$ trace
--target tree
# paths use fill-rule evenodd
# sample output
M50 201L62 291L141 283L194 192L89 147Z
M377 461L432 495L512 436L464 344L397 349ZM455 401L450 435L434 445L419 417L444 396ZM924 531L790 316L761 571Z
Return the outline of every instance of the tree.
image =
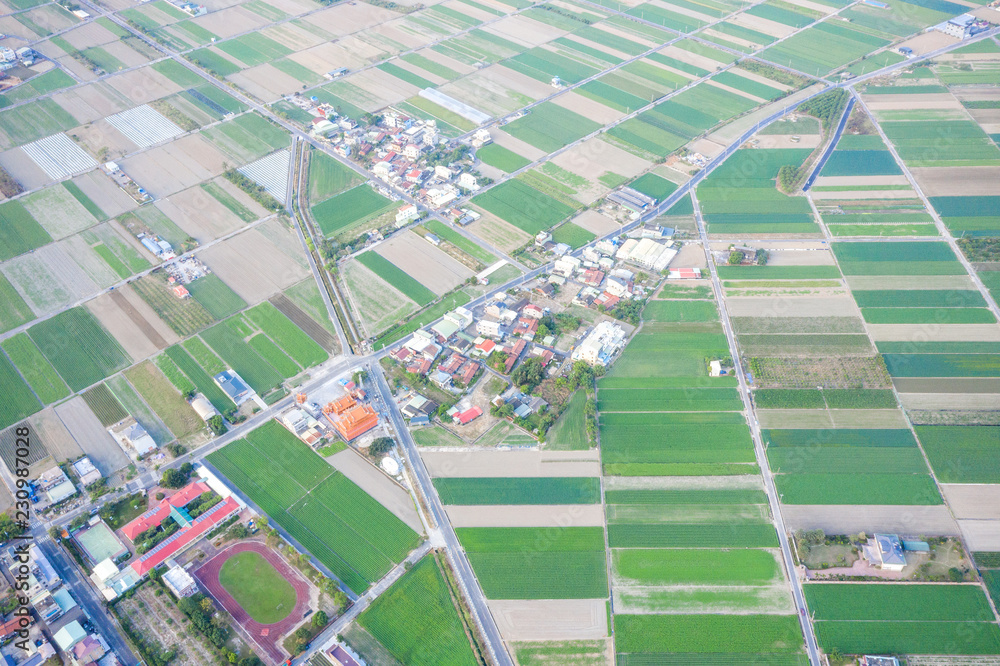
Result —
M227 428L221 415L216 414L207 420L207 424L215 435L219 436L227 432Z
M320 610L315 613L312 620L312 624L314 628L319 629L325 626L328 622L328 616L324 611Z
M342 590L338 588L332 595L333 602L338 610L342 610L348 604L349 600L346 593Z
M181 488L187 483L193 470L191 463L185 463L176 469L169 469L165 471L161 480L160 485L167 488Z
M206 613L214 613L214 608L211 599L206 597L200 601L199 605L202 611Z
M373 458L379 457L385 455L395 447L395 441L389 437L381 437L374 440L370 446L368 452L369 456Z
M301 645L305 644L310 640L311 636L311 632L304 626L297 628L294 634L298 643Z
M731 250L728 259L728 265L738 265L742 263L744 259L743 253L737 250Z
M964 581L965 576L965 572L960 569L956 567L951 567L948 571L948 576L951 581L956 583Z
M541 383L545 375L545 370L541 357L533 356L524 361L513 372L510 379L524 392L530 392Z

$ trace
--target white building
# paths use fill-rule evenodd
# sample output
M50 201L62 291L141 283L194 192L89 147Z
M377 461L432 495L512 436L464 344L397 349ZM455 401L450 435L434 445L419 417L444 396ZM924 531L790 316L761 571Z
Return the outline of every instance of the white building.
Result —
M178 598L188 597L194 595L198 590L197 586L192 576L182 568L178 566L172 566L161 578L170 591Z
M207 422L212 417L219 415L219 413L205 397L205 396L199 393L194 398L191 402L190 405L202 420Z
M477 178L472 174L468 172L464 172L459 176L458 185L462 188L474 191L478 190L479 186Z
M451 321L461 329L468 327L472 322L474 318L473 313L465 307L459 307L454 310L449 312L444 315L444 319Z
M582 264L581 260L575 257L569 256L563 256L554 262L553 269L554 273L567 277L572 277Z
M477 323L477 333L482 336L493 338L502 338L501 325L499 320L491 318L482 318Z
M601 321L574 350L572 354L572 361L580 360L592 365L607 365L613 356L624 347L626 339L625 331L617 324L607 321Z
M102 475L98 469L93 464L88 457L85 456L72 464L72 468L79 478L82 485L87 486L101 479Z
M626 261L657 272L665 270L679 251L648 238L640 239L629 239L617 250L616 257L622 261Z
M395 218L396 227L401 227L415 220L419 217L419 211L416 205L412 204L407 204L398 209Z
M492 142L492 138L488 129L480 128L475 131L471 142L474 148L479 148Z

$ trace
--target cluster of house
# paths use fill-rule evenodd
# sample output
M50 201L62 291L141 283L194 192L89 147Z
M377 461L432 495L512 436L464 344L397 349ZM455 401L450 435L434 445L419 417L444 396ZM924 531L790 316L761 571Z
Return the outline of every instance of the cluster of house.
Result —
M35 51L28 47L20 47L16 51L8 47L0 47L0 71L6 71L12 69L19 63L26 67L32 66L37 55Z
M511 406L515 417L524 419L534 413L542 411L548 407L549 403L542 398L537 396L532 396L524 393L517 388L512 386L503 393L495 397L492 402L494 405L501 406L506 404Z
M12 578L20 585L17 594L26 597L36 615L26 614L15 609L5 621L0 622L0 642L5 645L0 658L1 666L40 666L57 655L56 648L64 655L64 663L76 666L118 666L120 662L103 637L84 628L86 616L45 555L36 545L32 544L23 552L14 544L4 551L4 559L9 567ZM40 625L36 624L36 618L44 624L47 634L53 636L50 643Z

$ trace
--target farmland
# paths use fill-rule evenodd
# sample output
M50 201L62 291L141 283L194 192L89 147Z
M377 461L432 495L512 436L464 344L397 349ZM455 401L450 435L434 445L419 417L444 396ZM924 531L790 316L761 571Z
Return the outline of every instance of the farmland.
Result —
M85 308L73 308L33 326L27 332L42 353L73 391L78 391L99 381L130 364L130 360L120 346L100 325Z
M0 428L5 428L40 410L41 406L29 387L21 378L14 367L6 357L0 356L0 383L5 393L6 398L0 405Z
M600 502L599 483L597 478L575 478L571 477L551 478L536 477L526 478L462 478L450 477L435 479L434 484L443 503L460 505L521 504L591 504Z
M376 252L370 251L357 256L357 260L419 305L425 306L437 298L434 293L404 271Z
M68 388L52 366L44 357L35 344L26 334L22 333L10 338L2 343L3 350L11 361L16 366L43 404L53 403L66 397L69 393Z
M553 535L552 530L533 528L460 528L456 530L482 585L485 595L491 599L575 599L598 598L608 595L603 533L602 528L568 527Z
M533 235L554 225L568 217L574 211L569 206L545 194L518 180L508 180L485 193L474 197L473 203L494 214L526 232Z
M600 128L599 124L553 103L546 102L532 109L529 114L510 123L504 127L506 132L542 150L549 152L556 150L593 132Z
M208 460L239 487L278 524L353 590L362 591L383 575L416 545L416 534L352 482L337 472L299 440L273 420L241 439L210 455ZM283 472L280 478L267 470L275 464Z
M319 202L323 201L358 184L361 179L356 173L336 160L321 152L314 152L311 157L309 167L309 201Z
M159 359L161 369L180 391L192 386L205 396L220 413L225 414L236 408L235 404L215 383L210 375L194 360L181 345L175 345L165 350L165 355ZM175 370L184 374L178 376L171 376ZM164 357L171 362L168 364L163 361Z
M334 196L312 207L312 213L323 234L327 236L335 236L348 233L366 221L386 211L392 206L392 202L367 185L362 184Z
M270 303L265 302L247 311L246 316L279 346L286 353L302 367L307 368L327 360L328 355L317 343Z
M402 663L417 666L473 666L479 662L474 655L435 555L427 555L409 570L359 616L358 623L366 629Z
M203 428L203 422L161 372L150 362L145 362L126 371L125 376L174 436L181 439Z
M219 320L223 319L246 307L246 303L216 275L212 274L189 283L187 287L193 297L214 319Z

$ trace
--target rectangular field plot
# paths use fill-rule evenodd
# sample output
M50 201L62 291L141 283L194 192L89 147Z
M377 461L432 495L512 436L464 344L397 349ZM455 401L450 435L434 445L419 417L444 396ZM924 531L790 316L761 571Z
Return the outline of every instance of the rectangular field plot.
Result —
M739 411L743 406L736 388L687 387L686 388L630 389L626 388L614 389L601 389L598 398L598 410L603 413L614 412L653 412L726 411Z
M543 528L460 528L456 530L486 595L489 599L581 599L606 597L608 593L603 531L601 527L569 527L552 534L552 530Z
M320 151L315 151L311 154L309 166L309 187L308 194L310 202L320 202L349 188L361 182L361 177L355 172L335 159Z
M165 350L165 356L158 358L158 365L164 373L178 389L184 391L192 386L205 396L220 413L224 414L236 408L235 404L215 383L210 375L191 356L181 345L175 345ZM164 359L171 361L168 364Z
M143 105L106 117L107 122L140 148L146 148L178 136L184 132L181 128L148 105Z
M698 188L696 193L710 233L763 233L767 232L788 233L808 233L818 231L807 201L801 197L789 197L776 190L775 179L782 166L799 167L810 153L808 149L738 150L721 166L712 172Z
M774 548L778 547L777 536L773 523L755 522L730 524L692 523L635 523L612 524L608 526L608 535L609 545L613 548L684 548L693 547L716 548Z
M577 140L599 129L600 125L596 122L553 103L547 102L532 109L529 114L511 122L503 127L504 131L546 152L551 152ZM552 77L548 74L547 79Z
M324 235L331 236L344 233L386 211L393 205L391 201L366 185L361 185L336 195L313 207L311 212Z
M357 256L357 260L412 300L422 306L429 304L436 298L435 294L418 281L391 262L376 252L370 251Z
M434 479L434 485L442 502L447 505L542 504L592 504L600 502L599 480L595 478L567 477L546 478L541 477L493 478L471 478L450 477Z
M215 319L220 320L236 313L247 305L230 287L213 273L188 284L187 287L193 298L201 304Z
M28 333L41 352L59 373L73 391L79 391L128 366L131 361L116 340L105 331L89 311L83 308L75 308L61 313L30 328Z
M51 236L31 215L25 208L20 201L11 201L0 205L0 260L6 260L42 246L52 241ZM20 298L9 297L12 303L16 303Z
M0 355L0 385L4 392L5 398L0 404L0 428L5 428L40 410L42 406L29 387L20 376L12 363L4 356Z
M917 435L939 481L945 483L1000 483L1000 426L916 426Z
M374 636L400 663L415 666L474 666L479 663L471 647L435 555L426 556L376 599L358 618L358 623Z
M26 333L21 333L6 340L2 344L3 350L20 371L43 404L53 403L67 396L69 391L66 385Z
M896 148L899 155L910 167L928 166L961 166L964 162L979 165L1000 164L1000 149L977 123L970 120L923 120L919 121L886 121L881 123L883 129Z
M418 543L418 536L391 513L352 482L338 473L303 443L273 420L240 440L210 455L209 460L271 517L353 590L359 593L384 574ZM268 470L275 465L283 471L279 476Z
M245 380L255 392L262 395L279 385L284 377L254 349L244 341L242 336L229 326L229 322L224 322L204 331L201 336L223 360Z
M937 210L946 226L956 235L967 236L992 236L1000 232L1000 196L945 196L941 197L930 197L931 205Z
M679 653L680 663L710 663L713 657L723 663L771 663L790 664L809 663L802 653L802 660L768 660L771 655L796 655L802 651L803 641L798 620L794 615L616 615L614 619L618 663L670 663L670 653ZM705 655L698 660L698 653Z
M549 228L567 218L574 211L571 207L541 192L518 180L508 180L471 200L477 205L532 235Z
M717 322L719 317L718 311L713 301L654 301L646 305L643 312L644 319L648 321L677 323L688 322Z
M964 275L965 268L960 264L949 246L943 242L913 242L901 241L889 243L869 242L845 243L831 243L832 248L844 275Z
M97 166L97 162L85 152L65 134L60 133L25 145L20 149L33 161L53 180L60 180L78 172L85 171Z
M263 303L247 311L246 315L248 319L256 325L286 353L300 365L305 368L313 366L327 360L328 355L320 345L311 338L273 305L269 303Z
M761 58L778 64L789 65L794 69L818 76L823 76L837 68L853 61L868 53L888 44L888 40L873 36L846 26L841 22L824 22L792 36L780 44L770 47L761 54ZM822 43L824 48L820 50L815 48L816 43Z
M781 578L781 571L774 555L768 551L751 549L718 551L705 549L617 549L612 552L613 569L616 575L632 584L650 585L742 585L765 584Z
M948 354L883 354L888 373L894 377L993 377L1000 376L1000 354L967 354L952 353Z
M287 189L291 155L288 150L280 150L238 169L239 173L249 178L262 187L276 201L283 204L287 198Z
M944 503L934 481L928 474L789 474L784 473L776 475L776 485L784 504L826 504L841 505L854 504L877 505L935 505Z

